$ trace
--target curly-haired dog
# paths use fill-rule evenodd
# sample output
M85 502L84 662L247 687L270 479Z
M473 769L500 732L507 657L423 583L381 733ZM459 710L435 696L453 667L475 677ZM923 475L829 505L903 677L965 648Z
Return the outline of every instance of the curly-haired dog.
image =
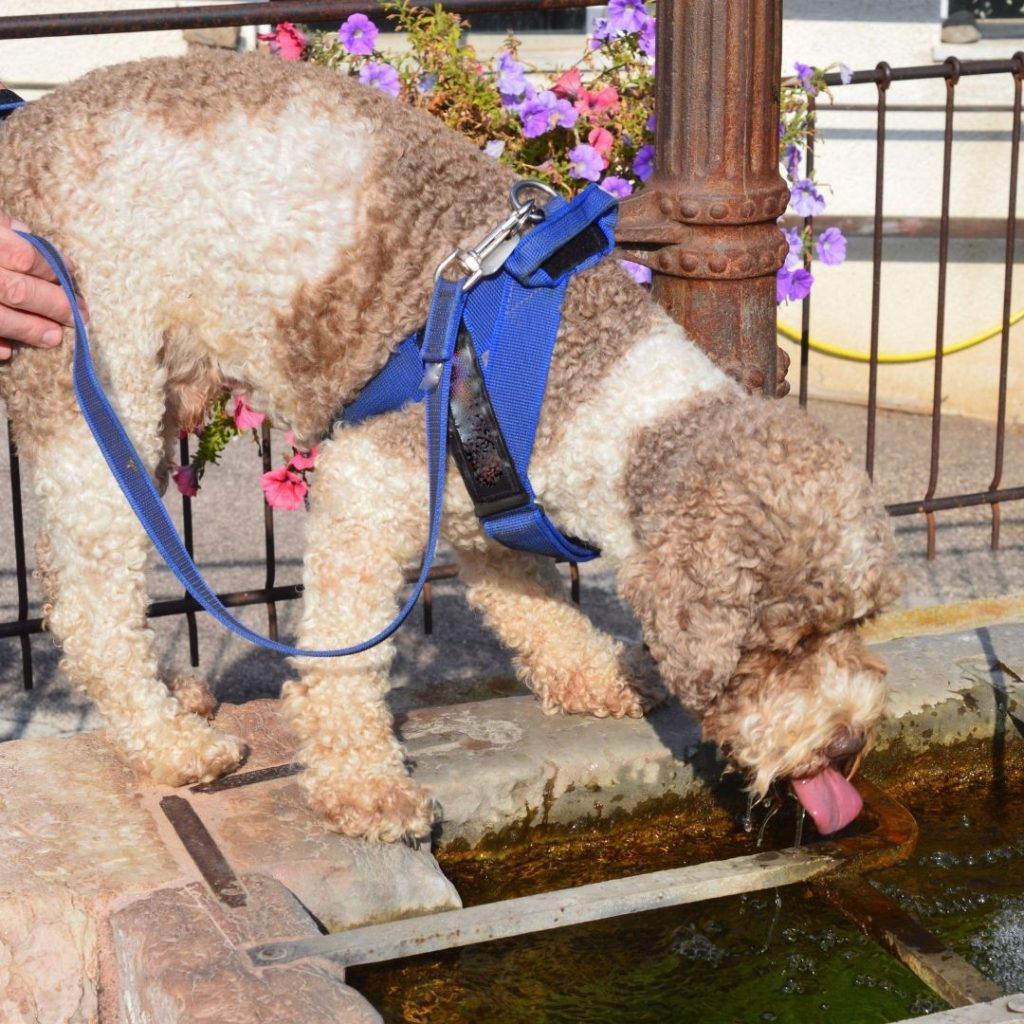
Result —
M100 373L152 473L166 472L167 441L200 421L209 397L228 383L308 445L330 433L318 466L304 573L303 647L336 647L363 640L389 621L403 584L403 567L421 552L426 530L425 444L418 407L331 431L335 416L427 315L434 268L455 246L472 244L506 215L511 174L428 116L327 71L255 57L204 56L155 61L98 71L11 116L0 134L0 206L55 242L77 264ZM574 279L569 289L529 474L551 517L566 532L598 546L614 566L668 687L695 712L760 794L775 778L805 779L805 801L827 828L846 812L847 788L834 768L860 750L884 708L883 666L862 647L853 627L895 596L890 530L863 474L850 468L845 449L798 415L747 394L707 359L617 265L609 259ZM181 785L235 769L245 755L241 741L210 726L205 689L194 680L160 681L145 617L144 567L149 547L76 407L69 374L71 339L56 350L21 350L1 374L20 452L32 465L43 516L39 557L49 628L64 648L63 668L95 701L127 756L159 782ZM386 840L429 833L434 811L430 793L409 775L384 700L394 648L387 643L354 658L299 662L300 679L285 686L285 711L299 739L309 802L336 830ZM458 551L470 599L517 657L518 670L549 711L636 717L650 701L630 678L621 644L599 632L568 602L542 560L499 550L484 538L458 480L446 497L446 535Z

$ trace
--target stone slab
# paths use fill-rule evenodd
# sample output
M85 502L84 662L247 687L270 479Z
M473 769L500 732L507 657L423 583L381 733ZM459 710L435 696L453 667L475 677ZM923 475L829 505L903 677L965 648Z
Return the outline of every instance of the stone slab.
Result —
M249 901L245 907L225 908L200 884L154 892L113 913L110 921L117 972L119 1024L320 1024L325 1020L342 1024L379 1024L381 1018L360 995L344 984L344 969L327 961L308 961L299 965L256 969L244 949L258 940L319 936L319 930L292 894L275 881L255 874L241 878Z
M262 794L258 786L207 796L146 784L115 753L102 730L68 737L13 741L0 745L0 1020L3 1024L114 1023L118 1011L100 997L102 977L113 969L108 920L123 905L160 891L206 891L198 870L160 809L160 798L173 792L191 801L236 871L277 876L315 917L333 927L349 927L460 906L457 895L428 851L354 841L330 832L304 807L294 783ZM223 725L244 734L254 749L247 769L290 761L293 744L279 721L272 701L223 709Z

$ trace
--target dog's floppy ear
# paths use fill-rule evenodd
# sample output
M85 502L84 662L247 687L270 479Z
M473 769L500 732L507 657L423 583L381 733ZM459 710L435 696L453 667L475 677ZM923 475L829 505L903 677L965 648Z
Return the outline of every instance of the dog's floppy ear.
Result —
M677 535L625 561L619 573L620 590L641 621L646 642L659 667L664 682L681 701L693 710L702 711L727 685L740 659L741 647L750 625L752 597L757 585L748 569L713 543L703 544Z

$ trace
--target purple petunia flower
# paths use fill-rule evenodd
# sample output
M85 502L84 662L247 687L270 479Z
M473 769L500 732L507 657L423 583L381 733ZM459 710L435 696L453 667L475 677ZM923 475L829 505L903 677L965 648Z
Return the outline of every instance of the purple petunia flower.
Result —
M641 31L649 17L643 0L610 0L608 7L608 19L610 27L615 31L631 33Z
M817 90L813 82L814 67L799 62L795 62L794 67L800 82L803 87L809 95L813 96L817 94Z
M556 127L572 127L579 116L570 100L557 98L549 89L537 95L535 99L529 100L522 105L519 112L523 125L523 135L527 138L537 137Z
M639 49L653 61L655 56L656 42L656 19L650 16L644 23L640 31L638 43Z
M646 129L653 134L656 129L656 114L652 113L647 120L646 125Z
M825 207L824 199L809 179L801 179L795 182L791 191L790 208L800 216L806 217L815 215L823 211Z
M802 233L794 229L790 229L783 231L788 243L789 247L784 266L786 270L794 270L803 266L804 252L804 243Z
M839 228L835 227L830 227L821 233L816 243L817 254L824 265L835 266L845 262L847 251L847 241Z
M614 32L607 18L597 18L594 22L589 45L591 50L598 50L603 43L614 36Z
M843 85L847 85L851 84L853 76L853 72L849 65L843 63L839 63L838 70L839 70L840 80Z
M802 154L800 148L796 145L790 142L785 148L785 168L787 176L790 180L795 180L799 172L802 159Z
M501 51L496 64L498 72L497 85L500 92L505 95L516 97L523 95L527 87L527 81L525 75L525 66L514 59L513 55L507 51Z
M783 267L777 272L776 281L776 300L778 304L787 301L799 301L806 297L810 292L814 279L810 272L803 268L792 270Z
M618 176L608 175L600 183L600 188L619 199L627 198L633 191L633 183L627 179Z
M360 83L378 88L392 96L397 97L401 88L399 77L395 68L383 62L372 61L365 64L360 68L359 75Z
M654 156L654 146L650 144L646 144L639 149L634 159L633 166L633 170L637 177L642 181L647 181L653 172Z
M571 177L594 182L598 181L605 166L605 162L598 151L591 145L583 143L568 151L567 155L570 162L569 173Z
M496 139L491 139L483 146L483 151L486 155L495 159L501 156L504 151L506 144L504 140Z
M378 29L366 15L359 13L354 13L339 27L338 36L345 49L353 55L370 55L373 51L375 42L378 35Z
M624 259L619 261L623 267L638 284L649 284L652 279L652 273L649 267Z

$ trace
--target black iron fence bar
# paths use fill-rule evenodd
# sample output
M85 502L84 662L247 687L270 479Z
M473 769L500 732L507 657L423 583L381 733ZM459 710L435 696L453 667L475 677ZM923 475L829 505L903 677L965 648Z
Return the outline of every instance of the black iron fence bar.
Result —
M12 16L0 18L0 39L36 38L40 37L173 30L254 25L287 21L309 23L344 19L352 13L372 13L384 11L383 5L375 0L276 0L272 3L260 2L226 4L221 6L143 9ZM586 0L445 0L444 9L455 14L492 13L580 8L590 6Z
M843 83L839 73L829 73L824 76L826 84L830 86L865 84L877 84L887 77L890 82L932 79L958 79L964 77L1015 72L1022 54L1018 53L1008 59L959 61L955 58L949 58L943 64L889 68L884 73L879 65L874 69L854 72L847 83Z
M944 104L923 104L902 103L888 105L889 112L913 113L939 113L944 112L945 108ZM1013 109L1011 104L980 104L960 103L957 108L960 113L1008 113ZM876 111L876 105L872 103L854 103L830 102L821 109L827 112L845 112L869 113Z
M302 596L303 584L291 584L251 590L220 593L217 597L225 607L240 607L294 600ZM147 618L157 618L205 611L191 596L187 595L183 598L170 599L150 604L146 612ZM0 623L0 638L20 637L24 638L44 632L41 617L27 618L27 599L25 612L17 621ZM428 577L432 582L454 578L459 574L455 564L442 564L434 567ZM410 584L417 579L419 572L418 568L406 570L404 574L405 581ZM19 574L19 581L25 579L27 574L23 572ZM573 576L574 583L578 586L578 577Z
M892 80L891 69L887 63L881 62L876 68L880 75L877 84L876 164L875 171L875 206L873 220L872 287L870 330L869 385L865 449L866 471L870 478L874 479L874 469L877 417L877 396L883 230L884 186L887 104L887 94Z
M264 500L264 553L266 569L264 587L265 591L272 591L276 582L276 549L273 507ZM263 472L268 473L272 467L272 451L270 425L265 419L261 425L261 439L260 450ZM274 642L278 640L278 624L276 603L272 599L267 601L266 608L268 620L268 635Z
M938 485L942 416L942 387L944 356L946 293L948 269L952 150L955 103L955 90L960 78L960 63L954 56L946 61L951 73L945 77L946 99L943 152L941 216L939 244L938 291L937 298L934 381L932 409L931 452L928 486L923 500L926 504L933 499ZM936 531L934 510L927 510L925 514L927 526L927 556L930 561L935 558Z
M835 225L848 237L875 237L877 227L883 237L918 238L938 238L941 226L941 219L937 217L910 217L883 216L879 222L873 214L869 216L839 215L819 215L815 217L815 224L820 231ZM984 240L995 239L1006 240L1007 221L1002 218L963 217L950 216L949 221L949 236L951 240ZM891 112L891 105L886 105L886 113Z
M1016 235L1016 204L1019 168L1019 156L1021 133L1022 80L1024 76L1024 59L1020 59L1014 74L1014 95L1008 209L1006 231L1005 266L1003 305L1003 319L1000 360L1000 376L997 417L994 475L989 487L989 491L997 489L1002 479L1005 443L1009 346L1009 322L1011 314L1011 304ZM991 548L998 551L1000 535L1001 506L994 502L991 506L992 521Z
M810 332L811 297L809 292L802 302L801 319L799 386L799 405L803 408L807 407L809 382ZM817 107L814 95L809 95L807 101L808 105L807 124L807 140L805 150L806 176L813 180L815 164L815 145L817 114ZM812 215L804 218L803 225L804 233L812 236L815 219ZM804 253L804 269L810 272L811 256L809 251Z
M183 534L185 547L189 555L194 558L193 522L191 500L188 496L182 495ZM190 663L192 667L196 668L200 665L199 658L198 634L195 610L187 610L186 614L189 645ZM179 459L182 466L189 466L189 444L187 435L180 438L179 443Z
M26 622L28 617L28 592L20 466L16 454L11 421L7 421L8 446L10 462L10 480L12 500L12 509L18 601L18 623ZM28 690L33 688L33 668L31 646L26 633L21 640L21 649L24 689Z
M950 510L1016 500L1024 500L1024 486L994 491L990 490L968 494L955 495L887 505L886 510L893 516L902 516L918 513L928 514L938 511Z

